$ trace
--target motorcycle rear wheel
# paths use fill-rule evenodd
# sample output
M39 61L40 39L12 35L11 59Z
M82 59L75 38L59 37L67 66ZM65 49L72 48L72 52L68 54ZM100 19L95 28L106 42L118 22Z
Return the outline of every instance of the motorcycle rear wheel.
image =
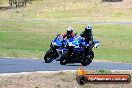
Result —
M86 66L89 65L92 61L94 57L94 52L92 50L89 55L85 57L85 59L83 59L81 63L83 66ZM89 56L90 55L90 56Z

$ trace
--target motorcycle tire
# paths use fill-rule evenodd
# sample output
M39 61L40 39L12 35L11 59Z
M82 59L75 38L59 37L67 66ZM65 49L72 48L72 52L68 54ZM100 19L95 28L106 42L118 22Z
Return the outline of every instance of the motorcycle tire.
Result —
M85 59L83 59L81 63L83 65L81 66L86 66L90 64L92 61L94 57L94 52L92 50L90 53L90 56L86 56Z
M44 57L44 61L47 63L48 63L52 62L55 58L54 54L56 54L51 50L53 49L49 49L46 53Z
M60 64L62 65L66 65L68 62L68 54L70 53L67 52L63 54L60 59Z

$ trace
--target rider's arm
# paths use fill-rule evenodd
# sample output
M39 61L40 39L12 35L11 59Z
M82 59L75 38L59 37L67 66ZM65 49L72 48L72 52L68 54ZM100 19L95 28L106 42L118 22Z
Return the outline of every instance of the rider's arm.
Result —
M85 37L85 35L83 31L80 35L81 37Z
M74 33L71 34L73 38L75 35Z
M93 41L93 35L91 30L90 37L90 41Z
M67 35L65 34L64 34L62 35L64 39Z

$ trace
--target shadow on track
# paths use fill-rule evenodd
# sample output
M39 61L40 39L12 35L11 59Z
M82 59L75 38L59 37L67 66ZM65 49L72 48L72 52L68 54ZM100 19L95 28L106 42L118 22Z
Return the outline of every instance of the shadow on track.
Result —
M78 64L69 64L65 66L83 66L80 64L81 65Z

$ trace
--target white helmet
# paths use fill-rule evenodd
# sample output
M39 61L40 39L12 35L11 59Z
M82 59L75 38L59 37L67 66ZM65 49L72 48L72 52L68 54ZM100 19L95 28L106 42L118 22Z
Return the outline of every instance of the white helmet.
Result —
M72 27L68 27L67 30L67 34L72 34L73 32L73 28Z
M68 31L73 31L73 28L72 27L68 27L67 30Z
M85 27L85 30L92 30L92 26L88 25L89 26Z

